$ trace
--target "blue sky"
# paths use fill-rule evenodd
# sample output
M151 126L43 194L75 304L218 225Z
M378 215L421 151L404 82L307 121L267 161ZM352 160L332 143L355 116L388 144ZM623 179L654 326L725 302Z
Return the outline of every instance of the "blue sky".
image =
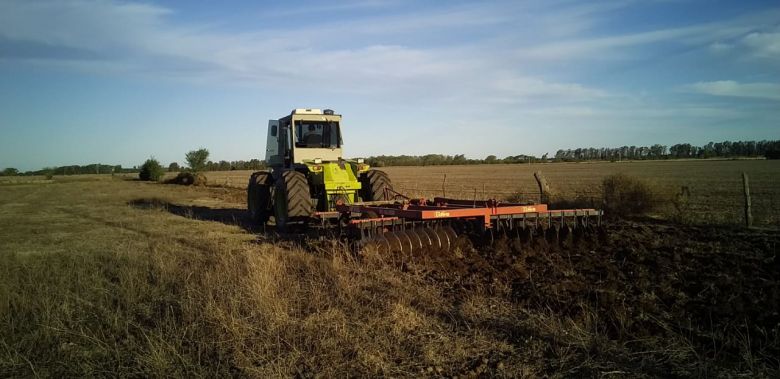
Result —
M184 152L203 146L210 150L215 161L263 158L267 119L282 117L295 107L331 108L342 114L347 157L387 154L464 153L470 157L553 153L559 148L689 143L702 144L712 140L779 139L780 131L780 3L755 1L559 1L433 2L386 0L306 2L148 1L53 1L1 0L0 5L0 166L28 170L48 166L102 162L134 166L152 155L164 163L183 160Z

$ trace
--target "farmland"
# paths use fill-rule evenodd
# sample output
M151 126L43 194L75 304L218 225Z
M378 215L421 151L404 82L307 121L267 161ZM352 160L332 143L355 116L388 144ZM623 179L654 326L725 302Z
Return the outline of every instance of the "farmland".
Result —
M686 160L680 161L661 161L536 164L509 164L450 166L394 167L381 168L389 174L397 191L409 196L430 198L444 195L461 198L488 198L505 199L513 197L538 201L539 191L533 176L534 171L542 171L550 184L554 193L563 198L585 197L597 206L601 194L600 183L605 176L616 173L622 173L644 179L653 184L662 196L658 200L658 216L665 216L674 211L670 200L680 191L682 186L687 186L690 193L690 203L686 210L697 223L720 224L738 224L743 222L743 197L742 172L746 172L750 178L754 217L759 225L780 226L780 162L764 160ZM210 183L238 188L245 188L250 171L207 172Z
M532 172L542 170L556 192L568 197L583 193L597 197L601 178L616 171L644 178L672 195L682 186L690 186L694 209L704 223L675 224L665 220L663 208L654 219L611 222L607 241L588 240L570 249L541 245L528 249L500 243L493 247L411 257L404 261L376 255L357 256L339 244L313 240L293 241L255 227L246 219L244 188L249 172L208 172L210 186L191 187L151 183L104 175L4 180L0 186L0 376L412 376L587 377L728 376L770 377L778 375L780 348L780 298L777 219L780 171L777 161L664 162L414 167L387 167L398 191L414 196L441 195L443 181L448 196L479 197L536 196ZM747 230L734 225L741 222L741 172L749 173L760 230Z

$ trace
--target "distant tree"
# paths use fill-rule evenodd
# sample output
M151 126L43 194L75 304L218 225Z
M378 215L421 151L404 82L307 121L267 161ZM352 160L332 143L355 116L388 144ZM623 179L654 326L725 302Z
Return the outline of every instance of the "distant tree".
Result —
M180 167L178 163L177 162L173 162L169 164L168 169L169 172L176 172L180 171Z
M219 171L229 171L231 168L231 164L223 159L216 164L218 172Z
M498 163L498 159L497 158L495 155L489 155L485 158L484 162L488 164Z
M202 171L206 168L208 160L209 155L209 151L204 148L199 148L201 149L191 151L185 154L185 158L188 164L191 171L196 172Z
M248 163L248 169L249 169L255 170L260 169L264 167L263 161L262 163L259 159L251 159Z
M159 181L164 174L164 170L158 161L153 157L148 158L141 167L139 174L139 179L146 181Z
M0 174L0 176L17 176L19 173L19 171L15 168L5 168Z

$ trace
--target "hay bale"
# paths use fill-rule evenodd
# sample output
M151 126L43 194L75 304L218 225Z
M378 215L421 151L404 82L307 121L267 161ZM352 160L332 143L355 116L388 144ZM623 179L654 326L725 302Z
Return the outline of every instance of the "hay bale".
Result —
M167 182L171 184L188 185L194 185L205 186L207 183L207 178L205 174L199 173L184 172L180 172L176 177L171 179Z

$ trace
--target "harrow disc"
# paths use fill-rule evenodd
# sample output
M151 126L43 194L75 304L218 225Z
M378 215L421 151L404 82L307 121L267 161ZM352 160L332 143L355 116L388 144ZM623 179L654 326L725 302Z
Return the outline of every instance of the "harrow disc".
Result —
M463 248L463 241L468 239L459 236L452 227L446 226L439 226L435 227L419 227L390 231L386 231L378 234L365 241L360 245L364 248L376 248L379 252L383 254L387 253L397 255L415 255L422 254L433 251L448 251L457 247Z
M492 228L486 228L479 232L472 227L455 224L453 225L465 234L459 234L451 225L408 226L393 230L377 230L375 235L359 242L359 246L376 248L380 254L388 254L395 257L407 257L424 255L429 253L465 251L473 247L472 241L480 247L494 246L500 248L499 244L516 252L534 249L556 246L567 249L592 240L607 241L607 233L603 226L577 220L555 220L551 222L519 223L515 225L505 224Z

